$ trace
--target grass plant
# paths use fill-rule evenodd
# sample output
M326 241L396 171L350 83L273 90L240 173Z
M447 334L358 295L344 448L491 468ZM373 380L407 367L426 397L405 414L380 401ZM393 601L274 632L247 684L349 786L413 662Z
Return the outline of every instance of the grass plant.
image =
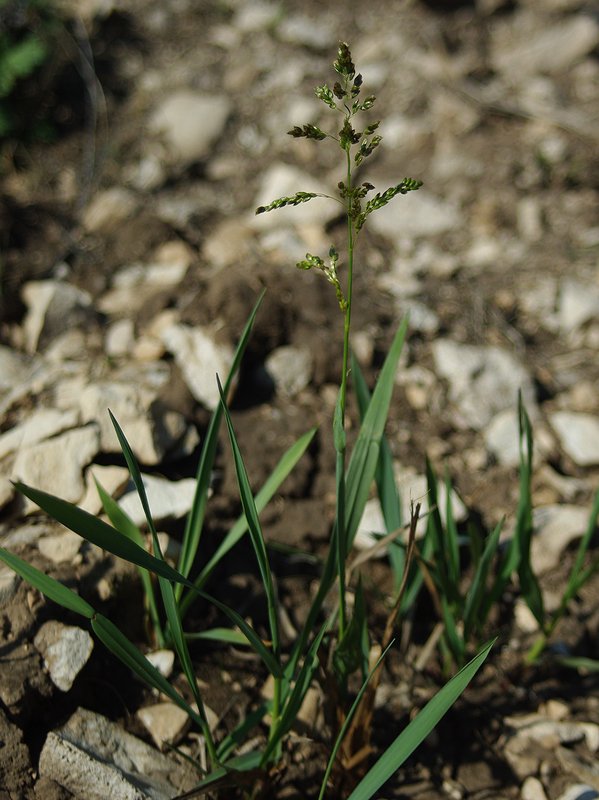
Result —
M371 394L355 363L353 376L362 418L355 444L349 453L346 438L347 399L352 361L350 345L355 249L359 234L371 215L396 197L418 189L421 182L408 177L379 193L370 182L356 183L355 171L381 143L377 121L356 127L357 121L373 107L375 96L362 96L362 77L356 71L348 45L341 43L334 66L337 78L332 87L320 85L315 93L339 122L331 134L314 125L295 126L289 133L294 137L333 142L342 150L343 172L334 201L343 207L347 225L346 269L341 273L339 252L331 246L327 261L309 252L297 267L321 271L336 293L344 337L340 384L331 430L336 454L336 514L319 585L295 644L287 650L282 646L279 599L259 514L308 447L314 432L309 431L285 453L264 486L254 495L226 402L260 305L260 297L241 337L230 372L220 389L220 404L214 412L201 451L193 506L186 523L179 562L175 568L164 559L140 470L124 432L113 417L112 422L143 507L151 540L148 548L140 531L101 487L97 487L110 524L58 498L19 483L16 488L54 518L90 542L139 568L146 596L147 613L155 644L172 646L187 684L185 693L168 682L116 626L76 593L0 547L0 559L53 601L87 618L97 637L142 680L184 710L203 735L208 767L191 796L209 791L229 797L232 786L249 798L256 796L258 786L268 786L269 775L281 765L286 740L310 686L318 678L324 685L329 703L330 755L317 797L349 796L350 800L366 800L374 795L419 745L464 690L490 652L492 644L487 644L437 693L370 768L366 767L375 729L374 696L385 656L393 644L398 617L412 604L424 580L414 546L419 507L411 511L407 546L398 543L402 521L390 450L383 437L398 363L407 330L407 319L400 324ZM274 686L271 698L258 705L232 731L211 730L193 665L190 642L199 640L197 632L185 630L186 615L193 602L212 604L231 625L199 634L216 641L243 643L258 655ZM390 556L397 576L396 589L382 638L369 627L366 598L351 568L350 553L373 484L378 488L389 536ZM215 568L245 535L251 542L263 590L268 632L266 639L234 609L205 589ZM232 451L243 514L204 565L201 543L219 431L224 422ZM448 610L444 618L448 628L461 601L450 583L457 579L458 561L455 525L446 536L435 511L428 517L438 589ZM492 536L479 563L479 581L461 605L463 614L479 620L483 586L497 542ZM264 213L310 201L316 194L299 191L293 196L276 199L256 212ZM526 561L524 545L517 554L508 553L509 572ZM266 731L259 744L244 748L257 725L262 724ZM336 599L332 613L324 603L334 590ZM522 509L523 527L529 520ZM500 577L507 580L507 566Z

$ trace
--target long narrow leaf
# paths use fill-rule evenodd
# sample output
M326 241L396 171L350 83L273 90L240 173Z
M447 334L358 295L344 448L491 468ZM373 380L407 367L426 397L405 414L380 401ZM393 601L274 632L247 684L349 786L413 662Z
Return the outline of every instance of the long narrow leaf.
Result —
M94 608L76 593L61 583L42 572L4 548L0 547L0 560L4 561L11 569L51 600L64 607L89 619L96 613Z
M202 721L201 726L212 761L216 760L216 753L207 716L197 681L187 641L183 632L181 619L179 614L172 583L162 578L158 578L169 627L170 636L182 668L198 708L200 717Z
M375 473L375 482L387 533L400 529L402 525L401 502L395 479L391 449L384 433L381 440L379 459ZM370 392L356 358L352 352L352 378L361 420L365 417L371 399ZM396 587L401 583L404 566L404 551L398 542L392 542L388 547L388 554L393 571Z
M454 609L450 606L444 593L441 593L441 607L447 643L451 651L455 663L459 666L463 663L466 648L466 644L462 635L460 635L458 624L458 619Z
M523 403L521 392L519 394L518 401L520 432L520 493L515 532L514 536L519 542L520 559L518 573L522 596L542 629L545 622L545 615L543 598L539 583L531 565L530 554L533 529L532 502L532 488L533 435L531 423Z
M501 520L488 538L482 555L478 564L470 587L466 595L464 609L464 637L467 642L471 633L475 631L479 632L487 618L479 614L479 611L492 561L498 550L499 540L504 520Z
M217 446L219 429L222 416L222 406L218 404L212 415L203 446L196 476L196 489L191 510L187 518L178 567L183 576L188 577L195 559L199 545L207 503L211 477ZM238 370L249 339L256 315L264 297L265 291L263 289L248 319L234 354L233 361L224 385L224 395L228 396L233 378ZM177 591L177 599L180 600L180 591Z
M587 528L578 548L576 560L572 568L564 594L563 602L566 606L579 590L582 585L581 576L583 576L583 568L585 557L589 548L591 540L597 526L599 515L599 490L595 495L593 504Z
M241 632L228 628L215 628L193 633L186 632L185 637L188 641L199 640L207 640L231 644L239 646L247 646L250 644L247 638Z
M104 511L116 529L140 547L144 548L144 539L138 527L122 509L110 494L106 492L97 479L94 479L96 486ZM150 574L146 569L138 567L148 607L151 623L157 637L159 646L163 647L165 643L164 634L160 620L153 584Z
M92 628L104 645L140 678L153 688L163 693L188 714L201 729L203 725L203 721L197 713L171 685L149 660L132 644L110 620L99 613L92 620Z
M268 759L292 725L295 720L318 665L318 659L317 655L323 638L328 628L328 621L321 628L309 648L298 676L280 717L276 731L269 741L263 755L262 764L266 764Z
M447 542L446 550L448 558L448 567L449 577L454 586L458 587L460 580L460 562L459 553L458 532L453 511L452 494L452 485L448 474L446 474L445 486L446 494L446 522L445 526Z
M434 574L437 580L440 592L452 602L456 599L457 587L450 578L449 569L449 557L447 551L447 545L444 527L440 512L438 482L430 461L427 456L426 461L426 471L429 512L427 522L434 548L434 561L435 567Z
M379 759L352 793L347 800L370 800L381 787L406 760L429 734L466 688L488 655L494 642L487 645L434 696Z
M163 558L157 537L157 533L150 509L146 491L139 466L127 439L123 431L118 422L110 410L108 412L129 470L130 474L135 486L148 524L148 528L152 535L153 544L158 557Z
M346 487L347 511L346 532L346 546L348 551L355 537L369 494L378 461L380 445L389 409L397 366L407 329L408 321L407 316L402 322L396 334L381 371L351 456L347 474ZM307 616L305 624L292 652L290 662L295 668L306 646L307 640L315 625L325 599L333 584L336 574L336 554L331 547L322 572L320 584Z
M161 576L193 589L193 584L182 576L165 562L156 558L98 518L59 498L18 482L14 484L16 489L34 502L50 516L91 543L125 560L149 570Z
M205 592L196 589L194 585L166 563L154 557L101 520L65 501L17 482L14 487L34 502L55 519L88 541L118 557L149 570L157 575L182 584L217 607L236 625L240 628L267 666L270 672L278 676L281 674L281 668L255 632L238 613Z
M397 366L407 330L408 320L406 316L402 322L395 336L382 368L350 459L347 477L347 508L348 514L346 527L347 545L351 546L359 525L370 490L378 461L380 445L386 423L394 385Z
M264 644L260 638L249 624L236 611L207 593L201 590L196 590L198 595L217 607L223 613L237 626L238 626L249 642L254 651L260 656L270 673L275 677L282 677L283 671L280 662Z
M187 641L184 635L181 617L179 613L172 582L164 577L159 576L158 580L169 629L169 635L184 673L197 705L202 729L212 761L217 757L201 695L196 678ZM151 514L148 500L140 469L132 450L124 433L113 414L109 411L110 417L116 432L118 439L140 499L152 537L154 549L160 561L164 561L158 538L157 531Z
M237 441L220 382L218 383L222 406L232 448L241 501L258 564L267 601L270 631L275 658L279 656L279 638L277 608L277 599L269 563L265 542L247 473Z
M381 664L387 653L394 643L393 639L381 654L365 679L346 717L337 737L334 745L329 757L323 778L319 795L318 800L323 800L325 794L327 783L335 761L337 754L362 698L374 674Z
M205 794L209 790L215 790L231 787L239 787L250 781L254 782L262 772L257 770L262 760L262 751L252 751L236 757L215 769L191 790L176 796L173 800L184 800Z
M305 452L314 436L316 429L312 429L297 440L284 454L254 499L255 506L259 514L265 508L283 482L293 469ZM198 589L202 588L218 564L223 558L243 536L247 531L247 519L243 513L223 539L214 554L200 572L193 585ZM181 602L180 607L182 616L184 616L195 596L193 593L187 593Z

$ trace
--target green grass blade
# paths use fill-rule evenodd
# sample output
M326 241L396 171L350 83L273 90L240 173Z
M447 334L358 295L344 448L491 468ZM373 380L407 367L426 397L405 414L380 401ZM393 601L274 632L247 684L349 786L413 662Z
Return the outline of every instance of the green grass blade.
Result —
M576 559L571 571L564 594L562 605L566 606L577 593L583 584L588 578L592 572L587 576L583 570L584 561L590 545L592 538L597 526L599 515L599 490L595 495L587 528L583 537L580 542Z
M424 576L422 570L419 568L418 559L414 559L410 573L409 580L401 605L401 610L404 614L413 606L424 583ZM432 556L433 548L432 540L427 529L420 545L420 552L422 557L425 561L429 561Z
M228 628L218 627L195 633L185 633L185 637L188 641L199 640L206 640L236 645L237 646L247 646L250 644L247 638L241 632Z
M346 479L346 504L347 512L346 533L347 551L353 541L367 501L378 461L380 446L393 390L394 378L406 333L408 321L407 316L402 322L396 334L383 366L351 456ZM291 653L291 662L295 668L305 648L309 635L314 628L325 599L333 584L336 576L336 552L330 548L323 570L319 587L308 613L305 624ZM333 536L337 535L334 529Z
M269 671L274 677L279 678L283 676L283 671L280 662L266 646L250 625L244 620L242 616L225 604L201 590L197 590L198 595L212 604L230 619L233 624L240 628L253 649L261 658Z
M201 730L204 735L211 762L217 761L216 751L205 709L195 674L187 641L185 637L172 584L164 578L159 578L159 584L168 622L170 638L177 654L180 663L196 703L201 721Z
M276 730L269 740L263 755L262 764L266 764L268 760L292 725L295 720L318 665L318 650L328 627L328 621L321 628L309 648L292 690L287 697L287 701L280 716Z
M460 634L458 626L458 618L454 610L449 604L445 595L441 592L441 607L445 631L446 640L456 665L461 666L464 661L466 646L463 636Z
M431 540L434 547L434 572L440 593L452 603L456 598L457 588L450 578L449 569L449 562L450 558L447 551L445 531L439 508L439 500L438 481L427 456L426 461L426 471L429 512L427 520L427 527L430 531Z
M114 499L104 489L94 476L95 483L104 511L116 529L140 547L145 548L144 540L140 530ZM145 569L138 567L139 572L143 587L151 623L160 647L164 647L165 641L155 596L153 583L149 572Z
M531 566L530 553L533 530L532 499L532 487L533 436L531 424L522 399L521 393L519 393L518 401L520 440L520 493L514 537L518 542L518 549L520 557L518 571L521 593L528 606L542 629L545 622L545 614L542 594L538 580Z
M401 507L401 500L396 484L391 449L384 433L381 440L380 454L375 473L375 481L387 534L402 527ZM369 390L357 360L352 352L352 378L357 400L361 421L365 416L371 399ZM393 572L396 588L400 585L402 579L404 567L404 549L396 542L392 542L387 549Z
M352 544L367 501L379 458L379 453L392 395L397 366L407 330L408 321L407 316L402 322L395 336L380 373L351 456L347 476L347 512L346 533L348 550Z
M197 713L171 685L161 673L154 666L122 633L110 620L99 613L91 621L93 631L107 648L149 686L164 694L189 715L189 717L202 729L203 722Z
M136 488L148 524L148 528L152 536L153 546L158 557L162 559L162 554L158 540L157 533L150 509L146 491L139 466L136 459L123 431L118 422L110 410L108 412L129 470L132 479Z
M455 587L459 586L461 576L460 571L460 562L458 536L458 532L453 511L452 494L453 489L449 475L446 474L445 486L446 492L446 525L445 525L447 544L446 550L448 559L448 568L449 578Z
M378 462L380 444L382 439L392 394L395 374L408 325L407 316L400 325L386 358L361 427L350 459L346 480L347 516L346 533L347 551L352 544L366 504ZM295 669L304 650L310 634L314 629L325 599L335 581L336 573L337 554L332 546L326 558L317 592L311 605L303 628L292 650L290 662ZM332 535L333 540L337 533L334 525Z
M139 528L114 499L102 486L94 476L94 480L99 497L102 503L103 509L113 525L115 529L139 546L143 548L145 545L144 538Z
M354 607L352 617L334 651L333 658L333 663L339 686L347 686L347 682L350 675L357 670L361 669L363 680L368 672L369 642L365 601L360 578L356 590Z
M208 594L195 588L192 583L182 576L165 562L154 557L102 521L67 502L48 494L16 482L14 487L34 502L55 519L88 541L113 554L169 580L181 583L215 606L241 629L255 651L262 659L271 673L278 677L282 674L280 665L255 632L238 613ZM87 606L83 616L89 616L91 606ZM1 551L13 559L17 558L6 551ZM28 568L34 570L27 563L21 562ZM73 610L80 611L76 605ZM54 599L52 595L48 594L49 598ZM59 597L64 596L59 591ZM35 576L36 571L30 574Z
M12 570L51 600L69 610L79 614L91 620L96 613L94 608L77 594L56 580L38 570L9 551L0 546L0 560L4 561Z
M225 761L237 747L248 741L249 732L259 725L269 710L269 703L263 702L259 707L253 710L242 720L240 724L229 733L218 745L217 752L221 761Z
M314 437L317 429L312 429L297 440L284 454L260 490L256 495L254 501L258 514L263 510L303 455ZM218 564L243 536L247 531L247 521L244 513L236 522L224 538L214 554L203 568L194 582L194 586L199 589L204 585ZM194 597L193 593L188 593L183 599L180 606L182 615L186 613Z
M589 673L599 673L599 660L582 657L559 657L555 660L560 664L573 669L585 671Z
M252 751L231 759L211 772L199 783L192 790L176 796L173 800L185 800L206 794L210 790L215 791L227 788L238 788L258 778L258 771L262 758L262 751ZM257 775L253 776L254 771Z
M16 489L34 502L50 516L89 542L129 562L146 569L158 575L193 589L193 585L165 562L153 556L129 539L122 535L112 527L98 518L57 497L18 482L14 484Z
M498 553L499 539L504 520L501 520L488 538L484 549L475 571L472 581L466 595L464 607L464 637L467 642L474 630L479 634L486 620L479 612L482 606L482 601L491 565L494 557Z
M213 412L206 434L196 475L196 489L191 510L187 517L178 566L179 570L184 576L188 577L196 557L204 521L212 471L217 448L219 430L222 417L222 408L220 403ZM233 378L238 370L247 346L256 315L264 297L265 291L263 289L248 319L234 354L233 361L223 389L226 398L229 393ZM178 601L181 593L179 589L176 593Z
M374 666L365 679L350 709L340 730L332 750L326 767L322 782L318 800L323 800L325 794L327 783L335 761L338 752L355 713L368 686L374 674L381 664L394 642L394 639L385 649L378 658Z
M168 634L177 654L179 662L185 675L199 711L199 717L209 753L212 762L216 761L216 753L214 744L196 678L187 642L185 638L173 586L170 580L159 575L158 581L168 624ZM114 427L131 475L137 490L152 537L154 549L159 561L165 563L158 539L157 532L150 510L147 495L139 466L125 435L113 414L109 411L110 417Z
M269 563L265 542L247 473L237 441L230 416L220 382L217 377L224 415L228 431L234 459L241 501L251 539L256 556L267 601L270 631L273 647L273 653L278 659L279 651L279 639L277 605L277 599Z
M150 686L165 694L201 726L202 722L196 713L173 688L161 674L124 636L112 622L95 611L93 607L74 592L57 581L41 572L3 548L0 548L0 558L19 575L51 600L70 610L90 619L92 628L100 640L115 655Z
M488 655L494 642L488 644L437 693L397 738L379 759L352 793L347 800L370 800L382 786L405 761L429 734L466 688Z

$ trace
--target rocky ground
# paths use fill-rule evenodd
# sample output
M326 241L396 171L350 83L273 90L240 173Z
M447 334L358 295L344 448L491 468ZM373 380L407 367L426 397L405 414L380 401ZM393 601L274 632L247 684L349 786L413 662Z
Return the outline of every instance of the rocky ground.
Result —
M317 440L263 517L269 542L322 553L334 511L334 458L329 432L340 368L341 321L334 294L318 274L298 272L292 265L308 251L326 253L332 240L342 249L345 230L333 204L319 201L256 218L255 206L297 191L333 191L343 172L333 146L286 137L293 124L327 124L327 109L313 96L313 87L329 79L338 41L347 40L366 86L375 93L384 142L360 174L382 190L410 174L425 186L374 215L359 241L353 344L366 375L372 382L401 316L410 312L410 333L399 372L388 432L404 502L423 496L424 455L451 475L466 516L481 528L514 523L518 492L517 391L521 390L535 429L535 538L532 557L550 608L555 606L587 520L599 472L599 242L598 191L599 17L596 5L578 0L445 2L312 2L86 0L78 4L62 69L75 66L70 95L58 79L44 101L61 121L55 142L4 150L0 180L2 311L0 358L0 542L94 600L143 646L140 588L133 573L51 522L13 492L15 477L99 513L94 474L141 525L142 521L107 413L113 410L147 475L151 508L173 551L190 503L199 444L218 397L213 373L226 373L234 345L262 287L267 290L233 401L233 420L254 486L259 487L288 445L316 424ZM0 788L8 798L170 797L193 784L194 775L154 749L173 739L192 749L198 741L92 639L85 627L3 569L0 573ZM599 796L599 697L596 673L579 674L547 662L525 671L521 660L535 630L525 606L513 598L498 624L501 640L476 686L380 797L404 798L521 798L525 800L590 800ZM405 664L390 667L381 689L381 727L398 732L410 710L432 693L439 670L434 653L417 674L413 669L436 620L425 606ZM195 656L218 720L255 702L263 679L255 667L218 648ZM576 600L555 641L567 653L599 659L599 579L596 575ZM232 459L222 439L206 545L211 548L239 510ZM251 617L255 579L243 552L221 577L227 602L236 597ZM309 576L287 569L280 586L292 629L309 594ZM315 797L296 769L276 797ZM369 578L373 607L390 578L379 564ZM380 511L373 500L363 527L364 537L379 525Z

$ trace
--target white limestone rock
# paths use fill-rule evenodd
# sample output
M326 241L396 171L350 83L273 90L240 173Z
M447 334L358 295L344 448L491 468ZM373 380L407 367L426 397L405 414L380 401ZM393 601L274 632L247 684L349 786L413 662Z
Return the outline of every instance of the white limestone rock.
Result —
M323 194L331 194L331 190L322 182L295 167L283 163L273 165L263 176L261 187L255 201L255 207L266 206L276 199L293 196L299 192ZM323 225L338 213L337 204L326 198L317 197L296 206L288 206L258 215L252 214L249 223L258 230L271 230L287 226L298 227L308 224Z
M113 187L106 190L99 192L92 198L83 215L82 222L85 229L92 233L106 233L115 229L133 215L140 203L133 193L122 187Z
M483 433L487 450L494 456L499 464L512 467L518 466L520 461L518 413L516 409L508 408L495 415L484 429Z
M90 294L64 281L52 280L27 282L22 288L22 296L28 310L23 323L23 331L27 352L32 353L72 327L87 324L95 315Z
M51 408L46 408L35 411L22 422L0 435L0 460L17 451L21 448L27 447L50 438L70 428L74 428L79 423L79 415L75 409L64 411Z
M74 564L81 561L79 554L84 540L77 534L69 530L39 538L38 547L41 554L46 558L56 564L68 562Z
M178 285L184 277L189 265L188 259L178 258L168 262L138 263L125 267L117 272L113 279L111 288L101 296L98 302L98 309L109 315L130 315L133 310L141 310L147 301L161 291Z
M525 780L521 788L520 796L521 800L547 800L547 796L544 790L543 785L540 780L533 776L529 776Z
M25 483L73 503L77 503L83 495L85 488L83 480L83 470L92 460L99 450L100 444L100 433L97 425L91 424L67 432L53 438L20 450L13 466L12 477ZM38 507L27 500L25 512L29 513Z
M555 75L566 71L592 51L599 41L599 23L589 14L575 14L553 21L546 20L544 24L540 23L538 15L525 12L516 13L505 25L496 25L492 31L491 40L491 57L494 68L519 83L523 83L536 73Z
M15 595L21 579L13 570L6 566L0 566L0 609L9 604L12 599Z
M149 505L154 521L158 523L167 519L177 519L185 515L191 508L195 492L196 482L193 478L185 479L178 481L170 481L159 476L143 474L142 478L147 493ZM138 526L146 525L146 518L137 493L133 488L120 499L119 505Z
M426 237L439 235L454 229L462 224L462 213L455 204L447 200L443 200L425 190L421 189L415 192L410 192L407 197L398 196L385 206L370 215L368 221L368 226L376 232L387 237L391 241L399 242L403 237Z
M120 495L125 488L130 478L128 468L112 465L100 465L94 464L85 471L85 481L86 489L85 494L79 504L79 507L91 514L96 515L100 513L102 509L102 505L95 482L96 478L104 490L112 497Z
M66 692L70 690L77 676L90 658L94 645L93 640L88 632L74 626L68 626L56 621L50 621L43 624L34 638L34 644L43 657L45 666L48 671L52 681L61 691Z
M130 355L133 349L135 338L133 321L128 318L115 320L107 329L105 339L105 349L107 356L114 358L124 357Z
M0 394L10 390L15 386L23 382L29 377L32 365L31 358L23 355L8 347L0 345Z
M134 453L141 463L151 465L160 463L166 454L174 448L183 438L187 430L187 423L180 413L159 407L154 402L157 393L144 382L144 376L140 375L139 382L121 380L87 385L81 392L79 402L83 421L95 420L99 426L102 450L106 452L122 452L108 412L110 410L123 430Z
M170 781L174 778L177 783L177 789L191 789L197 779L190 769L182 767L141 740L125 732L117 725L101 715L79 708L61 729L49 733L39 758L39 775L54 781L72 793L75 797L95 800L167 800L177 793Z
M448 339L438 339L433 344L433 353L437 375L449 381L449 396L456 408L456 423L462 428L482 429L499 412L517 405L518 389L522 391L524 402L529 414L533 415L536 407L533 383L524 366L508 351L495 346L477 346L458 343Z
M232 107L229 99L221 95L208 95L185 89L173 92L159 103L149 119L149 130L164 143L166 160L173 165L183 167L200 160L209 154L211 148L222 134Z
M549 420L552 427L557 434L562 448L573 461L580 466L585 467L599 464L599 419L596 415L565 411L559 411L550 415Z
M229 345L217 343L209 331L203 328L178 324L167 327L162 333L161 338L168 351L172 353L188 387L193 396L209 410L213 410L220 401L216 377L220 377L221 383L225 381L233 360L233 350Z
M139 709L136 714L150 734L157 747L161 749L167 744L174 744L180 739L190 724L190 720L186 712L171 702L163 702Z
M568 333L581 327L591 320L599 321L599 285L585 284L572 279L567 279L562 282L559 293L557 314L561 331Z
M274 350L267 358L265 364L266 369L273 379L278 393L288 397L295 396L309 385L313 370L313 359L309 350L292 346L283 346Z
M427 523L428 499L426 475L419 475L411 469L404 469L395 463L394 467L396 484L398 489L404 522L409 523L411 503L421 503L421 513L416 529L416 534L419 538L424 535ZM373 498L367 502L362 519L360 522L354 543L358 549L367 549L376 543L378 537L372 534L386 534L385 524L378 498ZM455 490L451 491L451 500L453 515L456 522L460 522L467 518L467 509ZM439 509L442 520L446 522L447 493L444 482L439 481L438 485L439 503ZM405 529L401 534L400 538L405 541L406 533ZM385 554L382 550L381 556Z
M533 509L533 523L534 535L531 546L531 562L535 574L541 574L555 567L559 564L564 552L571 542L581 538L587 528L589 511L574 505L564 504L543 506Z
M151 663L164 677L169 678L172 673L174 665L175 657L174 651L165 649L160 649L147 653L146 657Z

